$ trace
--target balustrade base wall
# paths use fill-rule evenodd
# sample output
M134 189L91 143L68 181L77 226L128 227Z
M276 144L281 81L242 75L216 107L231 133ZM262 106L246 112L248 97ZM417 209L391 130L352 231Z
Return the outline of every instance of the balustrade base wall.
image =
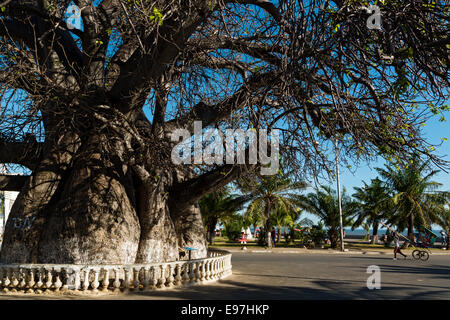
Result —
M109 265L85 265L63 264L0 264L0 293L9 294L23 293L46 294L114 294L133 291L158 290L173 288L183 286L198 285L216 281L227 277L232 274L231 253L222 250L208 249L208 257L201 259L187 260L155 264Z

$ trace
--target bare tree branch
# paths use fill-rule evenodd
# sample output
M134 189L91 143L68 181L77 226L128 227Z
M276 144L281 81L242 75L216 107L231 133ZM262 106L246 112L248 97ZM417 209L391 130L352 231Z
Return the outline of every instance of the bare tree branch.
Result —
M0 175L0 190L7 191L21 191L24 185L26 184L30 177L29 176L15 175Z
M0 163L14 163L19 164L32 169L38 164L43 152L43 144L36 142L6 142L0 140Z

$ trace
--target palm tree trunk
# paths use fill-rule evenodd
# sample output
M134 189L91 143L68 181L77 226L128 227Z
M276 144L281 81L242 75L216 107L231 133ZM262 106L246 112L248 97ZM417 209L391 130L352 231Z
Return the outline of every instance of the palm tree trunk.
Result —
M215 236L215 228L217 224L218 220L217 218L213 218L209 219L207 227L208 228L207 237L207 238L209 245L213 245L214 240Z
M338 244L339 232L336 230L338 229L330 229L329 233L330 243L331 248L335 249L335 247L336 249Z
M281 238L281 226L279 225L276 227L278 228L277 233L277 241L276 241L278 244Z
M379 224L377 221L373 223L373 231L372 235L371 244L375 244L375 240L377 237Z
M284 238L286 243L289 243L288 234L286 230L287 228L287 226L284 226Z
M414 216L411 212L409 219L408 232L408 238L411 240L415 239L414 238Z
M290 242L294 243L295 245L295 233L294 226L291 226L289 232L289 238Z
M264 227L265 229L265 243L267 247L271 248L273 247L272 236L272 227L270 219L267 219Z
M266 245L267 247L271 248L273 247L272 236L272 232L271 215L270 217L271 209L271 204L270 200L266 200L266 206L265 219L266 217L265 225L265 229Z

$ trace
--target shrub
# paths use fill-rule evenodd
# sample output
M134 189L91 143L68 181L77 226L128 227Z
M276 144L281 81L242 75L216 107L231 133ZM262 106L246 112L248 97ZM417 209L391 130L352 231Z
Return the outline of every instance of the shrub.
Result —
M309 240L311 240L315 245L319 245L323 243L325 239L326 235L326 232L323 228L322 224L319 223L318 225L313 225L310 230L310 232L306 235L306 239Z
M234 241L238 239L241 233L242 226L239 222L235 221L225 224L224 230L223 231L223 235L227 237L230 241Z

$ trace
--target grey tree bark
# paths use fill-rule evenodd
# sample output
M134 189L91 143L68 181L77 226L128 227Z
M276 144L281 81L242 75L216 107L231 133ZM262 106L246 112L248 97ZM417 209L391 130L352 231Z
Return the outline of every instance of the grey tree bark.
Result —
M40 164L23 187L14 205L6 226L0 259L1 263L34 263L119 264L162 262L179 260L187 257L184 247L197 248L192 257L197 258L205 257L207 252L204 228L199 209L195 202L207 189L200 191L192 198L186 197L189 203L182 203L174 185L187 180L182 178L173 166L161 164L155 157L155 165L151 165L152 157L143 166L146 176L139 175L139 170L133 170L133 165L125 160L127 136L97 134L80 136L71 132L58 133L47 139ZM183 191L189 190L189 186L184 184Z

